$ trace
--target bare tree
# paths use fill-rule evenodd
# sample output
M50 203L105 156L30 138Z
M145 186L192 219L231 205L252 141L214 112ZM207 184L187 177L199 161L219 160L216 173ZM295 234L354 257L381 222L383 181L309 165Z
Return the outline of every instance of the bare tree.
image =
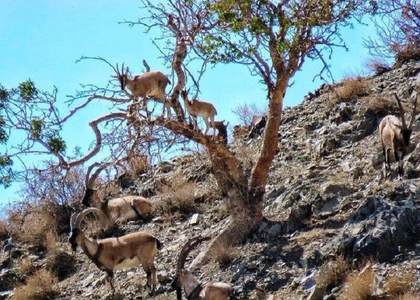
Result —
M254 103L250 104L245 104L237 106L232 112L238 117L240 121L243 126L250 126L253 119L253 116L259 116L264 114L265 112L261 109Z
M376 57L387 60L388 63L401 63L411 58L416 58L420 57L420 2L409 0L381 0L375 2L375 15L373 20L376 30L377 37L365 40L365 45L369 50L370 54Z

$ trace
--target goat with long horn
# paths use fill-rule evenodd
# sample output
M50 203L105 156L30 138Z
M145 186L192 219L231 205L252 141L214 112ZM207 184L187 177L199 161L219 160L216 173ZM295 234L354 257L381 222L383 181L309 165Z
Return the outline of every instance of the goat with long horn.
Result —
M167 117L170 118L170 102L166 98L165 90L170 81L166 75L159 71L150 71L145 73L141 75L137 75L131 78L128 77L129 72L128 67L124 70L124 63L119 71L118 65L114 69L117 74L116 78L119 80L121 86L121 90L123 90L127 87L135 98L141 97L143 100L143 104L147 111L147 104L148 98L153 98L157 101L163 104L162 117L165 113L165 109L167 109Z
M200 284L198 281L190 271L185 270L184 265L189 252L202 242L210 239L209 237L199 238L201 237L196 237L187 241L185 245L182 248L179 255L177 265L177 271L176 276L172 283L172 287L176 290L178 300L182 300L182 289L183 289L188 300L224 300L233 299L233 288L228 284L221 282L211 282Z
M400 119L393 115L389 115L383 118L379 125L379 130L384 158L384 172L383 176L386 178L388 169L390 171L390 152L392 151L396 162L398 162L398 173L400 180L403 176L403 160L409 145L410 138L412 133L412 128L416 115L417 102L418 94L417 94L413 104L413 109L410 122L408 126L406 124L403 107L398 96L394 92L394 96L397 102L400 114Z
M71 231L69 241L74 252L79 245L84 252L95 265L100 269L106 272L106 276L107 284L114 295L115 290L113 282L113 273L117 269L137 267L141 264L147 275L147 286L150 290L150 294L154 292L157 283L156 270L154 263L154 259L158 251L161 247L160 241L154 236L147 232L137 232L128 234L123 236L96 240L90 238L85 235L81 228L81 223L85 216L90 213L96 213L100 215L103 212L95 208L88 208L78 214L73 214L70 221Z
M100 168L90 176L91 167L89 168L86 177L86 187L85 194L82 200L82 205L95 207L99 209L105 214L109 221L109 225L113 225L115 223L120 224L129 220L142 219L146 219L152 215L153 209L153 205L151 201L141 196L131 195L105 200L101 199L99 195L99 191L93 187L96 180L103 168Z

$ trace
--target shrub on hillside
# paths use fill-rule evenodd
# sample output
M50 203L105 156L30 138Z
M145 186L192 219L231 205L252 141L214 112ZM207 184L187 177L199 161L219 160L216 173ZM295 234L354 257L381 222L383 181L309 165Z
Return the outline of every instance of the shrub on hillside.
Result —
M216 246L212 248L211 254L210 252L210 257L214 260L221 266L223 267L228 265L235 259L239 256L238 252L231 242L225 242L223 243L219 243L215 245Z
M20 286L16 288L12 296L11 295L11 300L35 300L54 299L54 297L57 293L53 286L57 281L56 277L48 271L44 269L40 269L34 274L27 278L25 285Z
M420 58L420 47L419 47L415 44L411 44L409 45L405 45L401 50L396 53L396 61L394 67L397 68L401 67L404 63L410 60L419 60Z
M391 68L385 60L379 59L370 59L366 64L367 69L371 71L376 75L380 75L387 72L391 70Z
M6 240L9 236L9 232L7 228L7 222L4 220L0 220L0 241L2 241Z
M162 187L161 195L161 199L156 206L158 211L160 211L165 214L166 213L178 213L186 215L197 211L195 202L197 185L196 183L187 181L181 174L177 174L179 175L173 177L169 183L169 184Z
M57 227L57 218L55 217L54 210L50 209L48 205L36 205L26 202L18 203L14 208L8 210L8 216L9 232L12 237L17 240L26 243L42 248L46 248L47 244L47 236L51 234L51 230L55 236L55 231Z
M367 84L365 79L361 77L349 77L345 79L341 82L341 83L335 90L336 94L338 98L338 102L344 102L353 100L357 97L359 97L364 96L368 94Z
M344 292L341 294L339 299L346 300L356 300L371 299L374 293L375 275L373 271L372 266L368 264L361 270L357 270L348 275L345 281L345 285Z
M408 270L400 270L400 272L393 274L389 274L384 285L384 290L386 294L389 298L396 298L410 292L410 289L415 282L417 282L417 278Z
M49 271L61 281L66 278L76 270L76 260L74 256L61 249L58 248L49 252L46 262L46 269Z
M320 270L319 274L317 278L317 284L326 286L327 291L342 284L347 274L350 269L349 264L345 260L343 256L338 256L335 261L328 261L323 264Z

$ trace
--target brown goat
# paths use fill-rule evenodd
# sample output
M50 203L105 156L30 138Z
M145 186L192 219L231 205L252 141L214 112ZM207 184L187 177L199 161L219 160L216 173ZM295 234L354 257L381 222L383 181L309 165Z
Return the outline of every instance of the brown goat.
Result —
M129 220L142 219L147 219L153 213L153 205L151 201L141 196L131 195L115 198L108 200L102 200L99 195L99 191L93 188L96 181L100 173L105 167L101 165L91 176L92 167L89 167L85 179L86 188L84 197L82 199L82 204L86 206L92 206L101 210L105 215L109 221L109 225L113 225L115 223L123 223Z
M210 120L211 126L213 129L213 135L215 135L215 129L216 131L215 125L214 118L217 112L214 106L210 103L193 99L192 101L188 100L188 91L182 90L181 93L182 99L183 97L185 107L189 114L193 117L194 121L194 128L197 129L197 116L201 116L206 125L206 129L204 134L206 135L210 126L208 118Z
M145 73L141 75L137 75L132 78L127 77L129 72L128 68L124 69L124 64L120 72L117 65L116 69L117 74L116 78L120 81L121 89L123 90L127 87L135 98L141 97L143 100L143 106L147 109L147 104L148 98L153 98L157 101L163 104L162 117L165 113L165 109L167 109L167 117L170 118L170 102L166 98L165 90L167 86L170 82L166 75L159 71L150 71Z
M404 111L400 100L396 94L394 94L400 111L400 119L393 115L389 115L383 118L379 125L379 130L384 158L384 171L383 175L386 179L388 169L390 171L390 152L392 151L396 162L398 162L398 173L400 180L403 176L403 160L407 150L412 132L412 126L415 120L417 103L417 95L413 104L413 109L409 126L407 127L405 122Z
M151 216L153 209L153 205L151 201L141 196L125 196L108 200L104 200L100 199L98 190L87 187L85 192L85 196L83 197L82 202L85 206L91 205L101 210L107 217L111 224L113 223L122 224L129 220L142 219L146 219Z
M176 289L177 297L178 300L182 300L182 289L184 290L186 297L190 300L225 300L232 299L234 290L230 285L222 282L209 282L201 285L195 277L194 277L192 273L184 269L184 265L189 252L200 243L211 238L207 237L203 238L196 237L189 240L182 248L178 258L176 278L172 281L172 288Z
M79 245L84 252L95 265L100 269L106 272L107 284L111 289L113 295L115 291L113 280L113 272L117 269L137 267L141 264L147 275L147 286L150 290L150 294L154 292L157 283L156 270L154 263L154 259L158 251L161 247L161 244L157 238L148 232L137 232L118 237L96 240L86 237L84 233L80 228L81 222L86 215L92 212L98 213L97 208L88 208L80 213L72 215L70 223L71 229L69 240L74 252Z

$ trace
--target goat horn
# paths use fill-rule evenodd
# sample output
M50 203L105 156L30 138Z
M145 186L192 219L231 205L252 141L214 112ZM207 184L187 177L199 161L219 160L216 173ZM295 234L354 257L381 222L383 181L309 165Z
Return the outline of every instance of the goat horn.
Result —
M406 130L407 127L405 122L404 111L400 100L396 93L393 93L394 96L397 102L399 108L401 120L403 128L405 128Z
M106 219L106 217L104 213L99 209L95 208L88 208L84 210L77 215L74 221L72 228L79 228L81 222L86 215L90 213L98 213L101 219L101 220Z
M74 223L76 218L77 218L78 213L73 213L70 218L70 224L71 230L74 226Z
M179 273L184 267L185 262L188 255L191 250L203 241L210 240L210 237L204 237L202 238L198 237L194 237L186 242L184 246L182 248L179 255L178 260L177 269L177 273Z

